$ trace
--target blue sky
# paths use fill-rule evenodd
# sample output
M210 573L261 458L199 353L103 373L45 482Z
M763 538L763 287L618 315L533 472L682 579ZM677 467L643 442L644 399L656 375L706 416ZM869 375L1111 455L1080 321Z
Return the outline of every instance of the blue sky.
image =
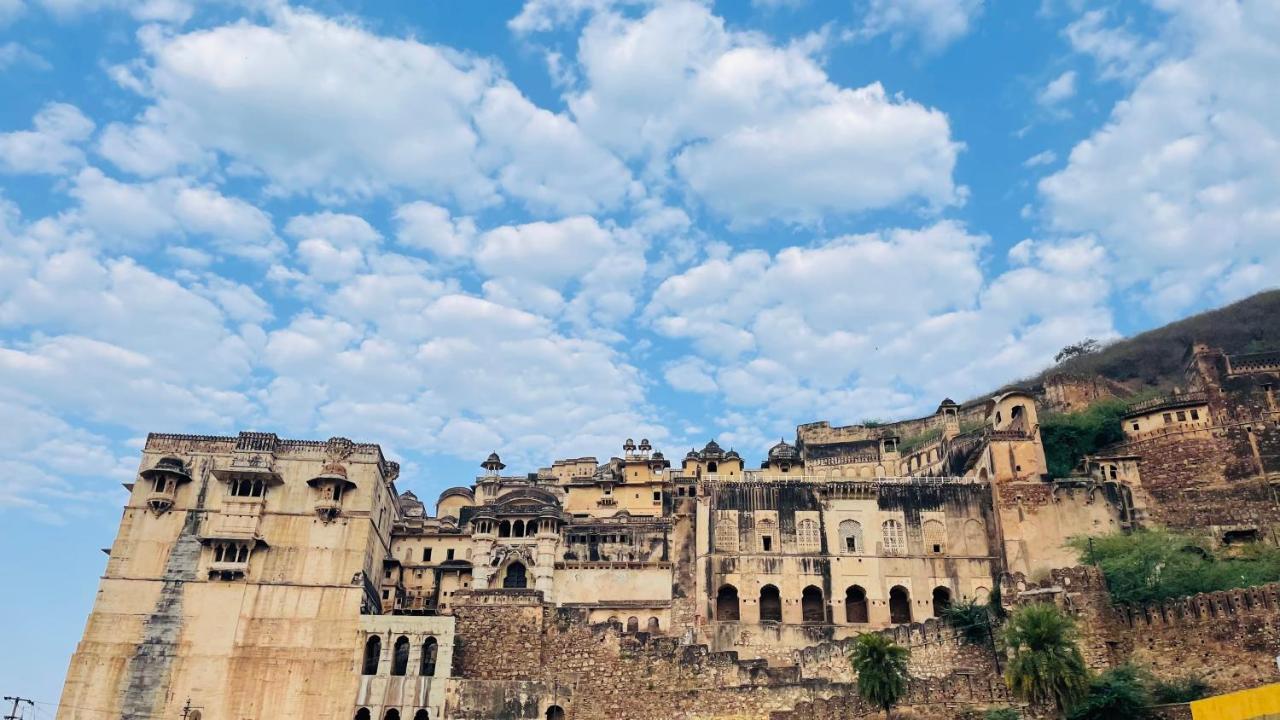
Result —
M7 580L0 607L13 652L0 655L0 690L53 701L88 608L146 432L223 433L259 428L286 436L377 441L405 466L400 486L426 496L471 479L478 461L495 448L519 472L559 457L614 453L625 437L647 437L672 456L713 436L753 458L800 422L899 418L929 412L944 395L963 399L1043 367L1065 343L1128 334L1274 285L1280 263L1279 7L1270 1L1170 0L1139 2L912 0L703 2L632 0L445 1L286 4L275 0L0 0L0 551Z

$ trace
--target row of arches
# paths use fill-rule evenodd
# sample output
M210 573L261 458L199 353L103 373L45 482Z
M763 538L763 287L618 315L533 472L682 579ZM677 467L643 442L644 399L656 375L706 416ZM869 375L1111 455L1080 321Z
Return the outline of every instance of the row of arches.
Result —
M859 585L852 585L845 590L845 623L864 624L869 622L869 604L865 588ZM801 611L802 623L827 623L827 615L822 589L810 584L803 589L801 599ZM715 618L720 621L739 621L741 616L738 589L731 584L724 584L717 592ZM913 622L910 591L902 585L894 585L889 592L890 622L894 624ZM763 621L782 622L782 603L779 589L770 583L760 588L759 599L759 619ZM952 594L950 588L938 585L932 592L932 606L933 616L938 617L952 604Z
M646 632L655 634L660 632L660 622L657 617L652 616L647 620ZM630 616L625 625L627 632L639 632L640 628L640 623L639 618L635 616ZM621 624L620 619L616 616L610 616L607 622Z
M394 641L390 674L394 676L405 676L408 670L410 649L411 643L407 636L402 635ZM377 675L382 656L382 641L380 636L372 635L366 640L362 675ZM423 642L419 665L419 675L426 677L435 676L438 643L435 637L429 637Z
M903 555L908 553L906 528L901 520L889 519L882 522L880 528L881 549L884 555ZM865 554L868 549L864 543L863 525L857 520L845 519L837 526L839 539L838 552L846 554ZM947 554L948 539L945 523L936 519L928 519L922 525L923 549L925 554L934 555ZM963 552L977 557L988 553L985 525L979 520L968 519L963 526ZM796 545L800 552L821 552L821 532L818 522L805 518L796 524ZM732 518L723 518L716 526L714 539L717 550L728 552L739 551L739 530ZM768 538L771 527L757 527ZM771 550L770 544L762 541L762 551Z

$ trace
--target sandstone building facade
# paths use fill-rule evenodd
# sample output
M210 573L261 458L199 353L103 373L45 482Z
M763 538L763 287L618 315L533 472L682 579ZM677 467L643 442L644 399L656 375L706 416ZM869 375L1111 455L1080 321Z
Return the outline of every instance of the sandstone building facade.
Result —
M201 720L294 717L370 720L428 720L432 718L766 717L841 691L848 669L815 661L859 633L911 627L942 637L933 618L959 597L985 600L998 583L1040 576L1075 562L1065 543L1072 536L1113 532L1152 522L1204 530L1222 542L1273 539L1280 457L1275 390L1280 358L1235 358L1196 347L1187 393L1134 407L1126 422L1127 442L1087 460L1087 473L1073 478L1048 477L1038 415L1042 395L1017 391L962 405L946 399L930 416L879 426L801 425L793 442L779 441L755 467L713 441L673 462L645 441L625 441L617 458L568 458L532 472L511 474L495 452L472 484L444 490L430 509L412 493L397 491L399 467L376 446L347 440L297 441L250 431L231 437L149 435L90 618L67 675L60 717L178 718L188 700ZM973 665L960 650L938 651L948 662ZM925 675L963 684L936 666ZM659 693L668 715L651 709Z

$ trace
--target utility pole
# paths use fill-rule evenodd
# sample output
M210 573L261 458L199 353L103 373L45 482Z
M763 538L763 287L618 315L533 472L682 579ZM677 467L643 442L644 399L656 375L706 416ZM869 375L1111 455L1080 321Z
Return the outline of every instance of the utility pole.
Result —
M12 702L12 706L11 713L5 717L5 720L20 720L20 715L18 714L18 710L20 703L25 703L29 706L34 707L34 703L32 700L19 697L4 696L3 700L6 702Z

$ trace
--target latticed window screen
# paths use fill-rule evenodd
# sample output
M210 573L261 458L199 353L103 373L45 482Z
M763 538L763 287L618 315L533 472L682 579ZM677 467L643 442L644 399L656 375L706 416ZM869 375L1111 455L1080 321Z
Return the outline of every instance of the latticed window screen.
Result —
M862 536L862 528L859 522L852 520L844 520L839 525L839 532L841 539L841 547L844 552L849 553L858 553L862 552L863 543Z
M815 552L819 551L821 547L821 543L818 523L810 519L800 521L797 525L797 544L800 551L805 552Z
M945 526L941 521L935 520L928 520L923 525L923 534L926 553L933 554L945 554L946 550L946 539Z
M902 523L896 520L891 519L884 522L882 526L883 544L883 550L886 555L898 555L905 554L906 546L904 529Z
M738 531L736 514L722 511L717 513L715 535L715 546L718 551L733 552L738 551Z

